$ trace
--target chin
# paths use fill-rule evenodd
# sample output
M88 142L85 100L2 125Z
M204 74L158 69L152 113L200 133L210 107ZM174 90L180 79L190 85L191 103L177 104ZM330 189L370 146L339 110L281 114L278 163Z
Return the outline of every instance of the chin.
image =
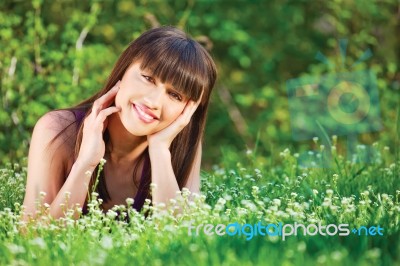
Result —
M154 134L164 129L166 127L161 128L157 127L158 128L147 128L140 125L130 125L129 127L125 127L127 131L131 134L135 136L142 137Z
M154 133L154 131L152 130L145 129L141 129L137 127L132 127L131 125L128 129L126 126L126 130L132 135L139 137L145 137Z

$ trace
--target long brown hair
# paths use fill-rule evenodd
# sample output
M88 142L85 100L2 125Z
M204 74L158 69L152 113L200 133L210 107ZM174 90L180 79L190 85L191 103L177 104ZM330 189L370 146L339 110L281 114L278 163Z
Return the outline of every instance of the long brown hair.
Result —
M80 149L83 132L83 119L89 115L94 101L106 93L121 79L130 65L135 62L141 62L141 69L150 70L152 76L156 77L163 83L168 83L191 100L197 101L204 90L200 104L193 115L188 125L174 139L170 147L172 165L180 190L186 184L195 159L197 148L201 143L205 126L207 110L211 92L217 76L216 67L210 55L200 44L187 36L182 30L169 26L164 26L147 31L131 43L118 59L103 89L94 95L75 106L64 110L81 111L84 115L82 120L73 122L78 124L78 132L76 136L74 155L75 161ZM105 203L110 199L104 180L105 175L101 174L98 189L99 195ZM139 163L143 160L149 160L147 148L139 157L135 165L133 178L136 185L135 178ZM147 192L151 181L151 170L146 168L145 176ZM108 130L105 130L103 137L106 144L109 139ZM98 166L92 177L92 183L97 172ZM59 136L64 132L60 132L55 138Z

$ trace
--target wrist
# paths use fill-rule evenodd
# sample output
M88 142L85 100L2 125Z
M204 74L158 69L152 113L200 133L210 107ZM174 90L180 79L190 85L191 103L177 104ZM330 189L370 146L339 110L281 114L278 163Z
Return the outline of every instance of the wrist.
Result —
M89 172L93 173L97 165L92 165L88 163L86 163L78 158L73 165L73 169L74 168L78 171L85 172L85 173L89 171Z
M149 153L150 156L154 156L154 155L158 157L161 156L170 156L171 154L169 148L169 147L161 145L149 145L148 149Z
M170 145L165 144L165 143L152 140L148 140L148 149L151 150L157 151L158 150L166 150L170 151L169 150Z

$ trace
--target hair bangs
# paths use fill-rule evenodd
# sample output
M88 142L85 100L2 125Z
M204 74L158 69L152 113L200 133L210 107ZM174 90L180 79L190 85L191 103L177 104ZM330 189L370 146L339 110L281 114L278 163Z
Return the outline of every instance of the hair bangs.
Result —
M207 67L204 63L204 55L200 52L203 47L195 47L197 44L190 40L184 39L171 39L164 40L171 43L158 42L153 45L149 45L139 53L136 59L141 62L141 69L149 71L151 75L158 79L163 83L169 84L169 85L189 99L197 101L199 99L203 89L208 88L210 81L208 80L209 75Z

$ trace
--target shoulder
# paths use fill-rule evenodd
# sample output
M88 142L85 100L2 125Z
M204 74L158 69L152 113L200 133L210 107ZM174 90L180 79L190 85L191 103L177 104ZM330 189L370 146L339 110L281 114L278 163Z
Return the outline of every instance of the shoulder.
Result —
M45 114L41 117L40 117L35 126L35 128L45 129L55 131L59 131L66 126L71 123L75 122L76 118L73 112L68 110L54 110L56 111L51 111Z
M51 111L42 116L37 122L34 128L32 138L32 142L34 142L52 150L57 149L57 153L62 156L63 155L70 154L73 149L75 142L77 131L75 114L71 111L67 110L57 110L55 111Z
M40 191L46 192L45 202L52 202L65 181L73 157L75 138L76 140L75 126L68 126L75 124L74 114L70 111L66 110L50 111L44 115L39 119L34 127L29 149L28 162L27 180L24 204L28 209L29 212L33 213L35 209L35 200Z

